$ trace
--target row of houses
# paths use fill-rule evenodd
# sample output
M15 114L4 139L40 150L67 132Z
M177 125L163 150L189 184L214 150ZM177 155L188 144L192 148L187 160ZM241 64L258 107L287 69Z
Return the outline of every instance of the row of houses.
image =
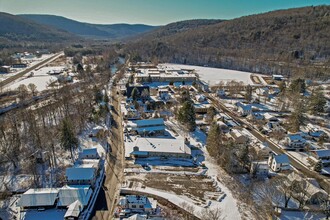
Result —
M66 168L65 175L65 186L58 188L46 188L30 189L22 194L17 204L21 209L21 211L37 210L42 211L48 209L66 209L64 219L78 219L82 211L86 208L92 197L96 182L99 175L102 160L96 148L86 148L79 152L79 158L72 167Z

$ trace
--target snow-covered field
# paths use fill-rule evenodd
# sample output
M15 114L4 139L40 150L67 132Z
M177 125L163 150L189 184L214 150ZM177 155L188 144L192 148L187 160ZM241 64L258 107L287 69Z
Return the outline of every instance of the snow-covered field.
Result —
M50 71L57 70L61 70L65 67L63 66L59 66L57 67L44 67L38 70L34 71L33 70L34 74L32 77L28 77L15 82L8 87L9 89L14 90L18 88L21 84L23 84L27 86L28 84L32 83L36 85L38 91L42 91L46 89L50 82L56 81L58 79L54 76L50 76L52 75L46 74Z
M253 73L247 72L224 69L207 67L195 66L190 65L174 64L162 64L165 66L174 68L179 69L177 68L184 69L195 69L197 74L199 75L200 79L206 82L211 86L218 84L221 81L227 82L232 80L241 81L245 84L254 84L249 76Z

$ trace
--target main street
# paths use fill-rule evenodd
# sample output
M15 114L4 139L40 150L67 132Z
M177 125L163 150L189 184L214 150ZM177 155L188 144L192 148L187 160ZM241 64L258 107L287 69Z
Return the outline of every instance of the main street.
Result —
M123 172L125 163L124 156L124 141L123 136L122 117L120 107L120 95L117 95L118 90L117 87L112 85L113 80L111 80L109 86L111 89L110 100L110 104L114 107L110 107L111 117L110 116L111 126L109 127L110 131L110 135L108 139L109 147L110 149L107 155L106 171L104 184L102 189L101 189L95 205L95 216L91 219L95 220L112 219L115 207L118 202L121 184L123 179L124 174Z
M315 178L324 189L329 193L330 191L330 187L329 178L311 170L298 160L296 158L289 154L283 149L278 145L272 141L266 136L262 134L249 123L243 120L233 112L229 109L222 103L221 103L219 99L212 96L208 94L206 94L207 96L212 102L215 107L221 110L239 123L244 127L246 127L252 135L256 137L260 142L266 142L272 151L273 151L277 154L286 154L289 158L291 165L303 173L307 176L313 178Z

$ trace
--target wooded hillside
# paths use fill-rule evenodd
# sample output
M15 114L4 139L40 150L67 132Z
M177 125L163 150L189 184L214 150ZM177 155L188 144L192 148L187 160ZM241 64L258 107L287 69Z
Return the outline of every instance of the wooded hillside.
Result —
M304 74L316 76L323 78L328 77L330 62L330 6L319 6L275 11L262 14L247 16L231 20L213 23L196 27L181 31L169 31L170 27L175 27L177 23L167 25L156 30L126 45L126 52L130 53L133 58L145 60L158 58L159 61L198 65L202 65L264 73L274 73L288 75L299 75ZM181 26L178 30L183 30Z

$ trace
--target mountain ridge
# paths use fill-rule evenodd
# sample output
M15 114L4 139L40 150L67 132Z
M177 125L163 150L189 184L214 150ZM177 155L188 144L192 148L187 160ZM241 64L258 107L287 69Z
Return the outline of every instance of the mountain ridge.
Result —
M146 32L158 27L159 26L154 26L142 24L128 24L124 23L112 24L95 24L83 22L78 21L61 16L54 15L34 14L20 14L16 16L18 16L26 18L32 20L37 23L54 27L61 29L79 36L84 37L95 39L111 39L116 40L134 36L141 33Z

